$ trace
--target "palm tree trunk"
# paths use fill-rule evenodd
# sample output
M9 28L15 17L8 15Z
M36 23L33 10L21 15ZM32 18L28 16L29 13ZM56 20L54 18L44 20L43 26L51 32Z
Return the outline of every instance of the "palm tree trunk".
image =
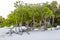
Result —
M26 23L26 26L28 29L29 25L28 20Z
M40 27L41 25L41 20L40 22Z
M52 21L52 27L54 24L54 16L53 14Z
M33 27L35 27L35 23L34 12L32 10L33 15L32 13L33 24Z
M33 15L33 27L35 27L35 23L34 14Z
M23 13L21 17L20 28L22 26L23 18Z
M44 24L44 29L48 28L47 27L47 22L45 17L45 21L44 19L45 23Z

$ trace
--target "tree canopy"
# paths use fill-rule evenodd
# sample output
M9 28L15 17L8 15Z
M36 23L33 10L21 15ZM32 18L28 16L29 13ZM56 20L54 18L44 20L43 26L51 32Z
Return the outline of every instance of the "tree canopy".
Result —
M53 2L49 4L48 2L41 4L40 3L36 4L29 4L25 3L22 1L16 1L14 4L15 9L13 10L15 11L11 11L11 13L6 17L8 18L4 19L0 17L0 27L2 23L3 25L4 23L4 26L9 26L14 25L12 26L17 25L19 24L20 26L25 24L22 23L28 24L26 25L31 25L29 26L36 24L34 22L38 23L39 22L43 20L47 20L48 18L53 17L51 16L56 14L57 16L55 18L59 15L58 14L60 15L59 13L60 9L60 5L58 9L57 4L59 4L55 1L53 1ZM2 19L4 20L1 20ZM51 19L50 18L50 20L51 20ZM2 22L2 21L3 21L4 22Z

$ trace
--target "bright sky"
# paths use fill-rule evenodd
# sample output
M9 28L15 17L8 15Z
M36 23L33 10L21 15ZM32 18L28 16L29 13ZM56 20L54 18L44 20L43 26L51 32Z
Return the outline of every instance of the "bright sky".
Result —
M6 18L9 13L14 9L14 2L18 0L0 0L0 16L2 16ZM50 2L55 1L53 0L21 0L25 3L42 3L47 1ZM57 1L59 4L60 0L54 0Z

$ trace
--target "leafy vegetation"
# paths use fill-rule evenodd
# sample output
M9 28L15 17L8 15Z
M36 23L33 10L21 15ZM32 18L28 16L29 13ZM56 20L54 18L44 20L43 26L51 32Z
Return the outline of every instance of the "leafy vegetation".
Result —
M23 25L29 27L36 27L34 26L39 27L42 25L42 21L44 21L44 23L48 22L52 25L54 25L54 23L58 25L59 23L60 25L60 22L56 22L56 20L59 21L60 21L60 20L57 20L58 17L60 17L60 6L57 7L57 4L59 4L55 1L53 1L53 2L49 4L48 2L44 3L41 4L43 5L37 4L29 4L25 3L22 1L16 1L14 4L15 9L13 10L15 11L13 11L8 15L6 19L4 19L1 15L0 18L0 27L6 26L9 27L12 25L15 26L22 26ZM49 27L50 27L50 26L49 25Z

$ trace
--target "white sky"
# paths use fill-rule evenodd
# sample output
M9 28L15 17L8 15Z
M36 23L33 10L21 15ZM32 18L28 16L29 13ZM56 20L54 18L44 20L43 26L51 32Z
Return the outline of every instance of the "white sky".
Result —
M11 11L14 9L14 2L18 0L0 0L0 16L2 16L6 18L7 16L10 12ZM21 0L25 3L42 3L47 1L50 2L55 1L53 0ZM59 4L60 0L54 0L57 1Z

